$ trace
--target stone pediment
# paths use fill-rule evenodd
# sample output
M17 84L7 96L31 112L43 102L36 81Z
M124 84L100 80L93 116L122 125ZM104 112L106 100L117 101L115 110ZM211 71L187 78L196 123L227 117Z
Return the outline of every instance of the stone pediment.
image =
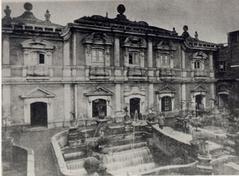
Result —
M85 37L82 42L84 43L82 44L91 44L106 45L112 45L112 41L110 37L104 33L98 33L94 32L90 34Z
M47 90L46 90L42 88L36 88L26 94L19 97L24 98L54 98L55 96L56 95L52 93Z
M140 37L132 36L130 36L126 38L124 42L124 46L127 47L143 48L146 48L147 46L146 40L144 38Z
M173 43L172 41L160 41L156 46L155 48L159 50L171 51L175 51L176 49L176 48Z
M193 54L193 59L207 59L208 57L209 56L205 53L201 51L199 51Z
M206 90L203 86L199 85L200 86L196 86L192 91L193 92L206 92Z
M156 93L160 94L169 93L175 93L176 90L172 87L167 85L165 86L161 89L156 92Z
M112 96L113 94L111 91L105 88L101 87L96 87L95 90L89 92L84 94L86 96Z
M21 43L22 47L22 48L27 49L45 49L52 50L54 49L54 45L53 47L52 43L48 42L48 41L37 38L32 38L34 39L29 39L24 41Z

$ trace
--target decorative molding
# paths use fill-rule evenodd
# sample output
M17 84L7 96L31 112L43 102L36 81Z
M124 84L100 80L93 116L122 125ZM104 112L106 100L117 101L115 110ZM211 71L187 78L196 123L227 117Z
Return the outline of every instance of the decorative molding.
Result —
M147 43L145 39L141 37L131 36L130 36L126 38L123 44L124 47L128 47L139 48L147 48Z
M164 87L157 91L156 90L156 94L175 94L176 92L176 90L172 87L168 85L165 85Z
M199 52L195 52L193 55L193 59L207 59L208 57L208 55L202 51L197 51Z
M89 92L84 94L86 96L112 96L113 94L114 93L109 90L103 87L98 86L98 87L95 88L95 90Z
M54 94L49 91L39 87L36 88L32 90L26 94L24 95L19 96L24 99L29 98L54 98L55 96L55 94Z
M102 45L112 45L112 39L107 35L104 33L94 32L90 34L85 37L82 41L83 44L87 44Z
M161 40L155 47L155 49L159 50L168 51L175 51L176 49L176 47L174 45L172 41L167 41Z
M203 86L199 85L197 86L192 90L190 91L193 92L202 92L206 93L207 92L205 88Z
M37 38L32 38L34 39L29 39L22 42L21 45L23 49L37 49L52 50L56 47L51 43L45 40Z

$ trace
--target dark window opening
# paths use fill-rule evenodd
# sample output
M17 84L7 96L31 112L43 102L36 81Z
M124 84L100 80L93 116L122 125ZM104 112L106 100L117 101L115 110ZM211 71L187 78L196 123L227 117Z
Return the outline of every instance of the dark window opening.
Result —
M162 108L162 112L172 111L172 102L171 97L167 96L166 96L162 98L162 106L161 104Z
M129 53L129 64L133 64L133 57L132 53Z
M45 62L45 58L44 54L39 54L39 64L44 64Z
M226 65L225 61L220 61L219 64L219 70L220 72L224 72L226 69Z

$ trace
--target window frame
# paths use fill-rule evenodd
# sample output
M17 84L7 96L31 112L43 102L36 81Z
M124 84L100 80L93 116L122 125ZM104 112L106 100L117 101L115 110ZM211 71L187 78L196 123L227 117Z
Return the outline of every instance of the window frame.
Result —
M105 63L105 49L101 47L92 47L91 52L91 63L94 64L99 65L103 65L104 67ZM102 53L102 56L100 56L100 53ZM95 58L94 56L93 52L94 54L95 52Z
M165 97L164 95L161 99L161 112L172 112L173 109L172 104L172 97L167 95Z

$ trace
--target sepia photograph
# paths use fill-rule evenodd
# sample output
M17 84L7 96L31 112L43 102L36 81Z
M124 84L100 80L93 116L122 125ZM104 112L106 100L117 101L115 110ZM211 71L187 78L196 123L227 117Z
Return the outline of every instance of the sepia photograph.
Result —
M2 0L1 5L2 22L1 27L1 118L1 147L1 164L2 176L137 176L180 175L239 175L239 0L68 0Z

